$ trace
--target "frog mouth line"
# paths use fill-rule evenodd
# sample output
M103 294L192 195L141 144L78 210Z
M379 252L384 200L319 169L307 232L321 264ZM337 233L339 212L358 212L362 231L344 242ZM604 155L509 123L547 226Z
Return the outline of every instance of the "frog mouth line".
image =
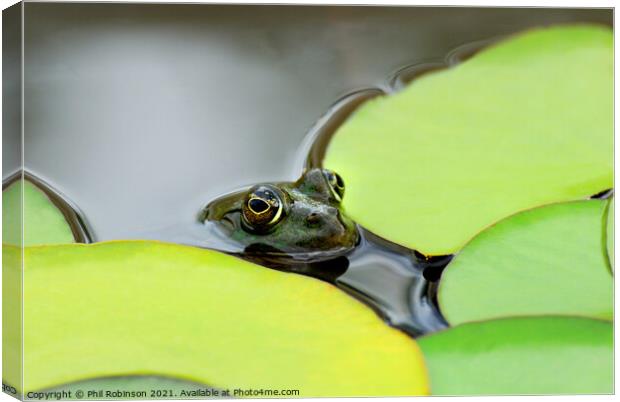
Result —
M284 262L288 261L289 264L284 263L279 265L293 265L297 263L307 263L327 261L350 254L353 249L348 247L341 247L328 250L316 251L287 252L271 247L266 247L260 244L253 244L246 247L243 251L243 255L247 255L253 259L263 259L267 261L278 259Z

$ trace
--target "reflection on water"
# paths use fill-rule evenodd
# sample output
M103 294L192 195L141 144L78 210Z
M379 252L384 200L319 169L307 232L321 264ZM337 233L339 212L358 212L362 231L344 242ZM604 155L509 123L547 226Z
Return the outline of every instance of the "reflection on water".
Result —
M434 289L424 276L425 270L444 267L450 260L450 256L427 259L404 247L386 241L367 231L362 229L362 242L348 258L350 262L349 269L336 280L336 284L372 306L391 325L401 329L412 335L419 335L445 328L447 325L436 307Z
M220 226L212 222L206 222L204 223L197 221L187 224L181 224L173 225L154 231L138 233L128 238L138 240L150 240L181 244L195 247L206 248L234 254L243 253L243 246L233 240L224 232Z

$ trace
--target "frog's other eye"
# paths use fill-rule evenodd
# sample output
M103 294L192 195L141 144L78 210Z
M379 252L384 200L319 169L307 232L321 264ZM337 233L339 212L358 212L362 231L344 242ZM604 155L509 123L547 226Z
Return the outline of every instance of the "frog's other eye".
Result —
M337 200L341 201L344 195L345 185L344 187L344 182L340 175L333 171L325 169L324 174Z
M244 200L242 208L243 223L251 230L257 232L265 232L271 228L283 218L283 203L278 191L268 186L257 186L249 191Z

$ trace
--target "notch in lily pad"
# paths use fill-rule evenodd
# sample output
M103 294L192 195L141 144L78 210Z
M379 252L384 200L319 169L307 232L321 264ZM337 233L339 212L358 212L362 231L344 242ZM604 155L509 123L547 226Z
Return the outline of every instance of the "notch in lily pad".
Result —
M3 243L14 245L22 245L22 228L23 230L23 246L74 243L91 243L91 237L85 220L77 207L65 196L44 180L29 172L20 171L7 178L3 183ZM22 226L22 215L24 220Z

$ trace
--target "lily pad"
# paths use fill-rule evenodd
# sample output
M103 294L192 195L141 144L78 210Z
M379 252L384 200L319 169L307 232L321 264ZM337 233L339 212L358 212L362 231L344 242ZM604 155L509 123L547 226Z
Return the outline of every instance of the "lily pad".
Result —
M613 186L613 50L612 31L604 26L576 25L531 30L484 50L456 67L424 75L396 94L369 100L336 132L327 150L324 166L340 173L347 185L347 196L342 200L349 215L368 229L388 239L430 255L454 253L476 234L493 223L519 211L555 202L583 199Z
M431 381L431 394L436 395L553 394L608 394L613 392L613 328L611 323L602 321L579 318L557 317L529 317L497 320L466 324L420 338L419 344L423 351L427 364Z
M614 199L612 198L609 202L609 207L607 212L606 227L606 248L612 273L614 269Z
M65 392L70 393L70 397L65 399L87 400L92 399L186 399L204 399L208 397L221 396L223 390L217 390L205 385L177 379L158 376L119 376L80 381L45 390L44 392ZM94 391L90 395L87 391Z
M2 199L2 223L2 238L3 244L9 244L18 246L22 244L22 188L21 181L15 181L3 190Z
M75 242L71 228L62 213L53 203L46 194L29 181L17 180L3 190L3 243L17 245L21 245L22 227L21 215L22 197L23 190L23 211L24 227L23 240L25 246L47 244L62 244Z
M18 246L12 246L7 244L3 244L2 263L2 361L3 367L2 376L3 384L17 388L22 381L22 357L21 353L23 349L22 336L22 317L23 295L22 267L23 263L21 248Z
M538 315L577 315L611 320L613 316L613 279L607 266L607 258L603 250L604 217L607 200L590 200L563 203L537 208L517 214L496 224L475 237L453 260L443 272L438 292L438 298L441 311L449 323L456 325L460 323L509 316Z
M314 279L267 269L218 252L156 242L121 242L25 248L24 360L26 390L39 390L90 378L125 375L160 375L192 381L221 389L298 389L301 397L319 396L416 395L427 393L427 377L421 354L414 340L385 324L371 309L327 283ZM3 252L10 253L17 249L7 246Z

